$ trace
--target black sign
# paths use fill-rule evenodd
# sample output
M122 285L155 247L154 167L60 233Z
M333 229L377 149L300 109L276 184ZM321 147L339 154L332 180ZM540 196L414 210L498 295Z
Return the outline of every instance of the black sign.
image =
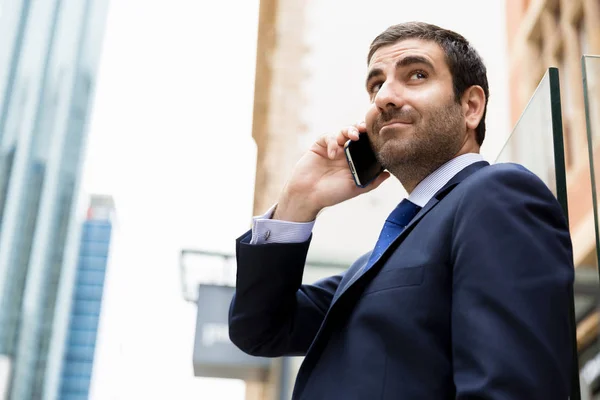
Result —
M242 352L230 341L228 331L228 315L230 303L234 293L234 288L225 286L207 285L198 285L198 291L196 331L193 356L194 372L196 376L209 377L239 379L249 381L265 381L272 361L267 358L252 357Z

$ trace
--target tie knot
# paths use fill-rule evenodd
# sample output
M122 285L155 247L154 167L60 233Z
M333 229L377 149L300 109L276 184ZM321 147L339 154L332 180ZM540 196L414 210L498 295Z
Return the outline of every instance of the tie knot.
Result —
M388 217L386 221L394 223L404 228L416 215L421 209L421 207L413 203L407 199L403 199L400 203L392 212Z

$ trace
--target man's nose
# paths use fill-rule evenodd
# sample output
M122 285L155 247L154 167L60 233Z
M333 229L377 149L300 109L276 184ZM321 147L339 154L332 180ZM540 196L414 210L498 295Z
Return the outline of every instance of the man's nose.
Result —
M403 101L401 85L396 84L393 82L387 82L382 85L377 94L375 98L375 103L382 113L383 112L391 108L401 108L403 105L404 101Z

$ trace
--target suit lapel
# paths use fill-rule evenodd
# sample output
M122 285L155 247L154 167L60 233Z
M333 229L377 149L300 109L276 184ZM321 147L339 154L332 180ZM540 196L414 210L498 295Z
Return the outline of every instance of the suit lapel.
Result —
M417 214L398 236L378 258L372 260L368 258L363 266L355 273L342 290L339 291L334 298L332 304L348 290L353 285L364 276L366 272L372 269L379 261L382 258L389 252L390 248L394 248L397 244L402 242L406 236L411 231L413 226L417 224L438 202L438 201L435 197L428 202L424 208L420 210Z
M402 242L416 224L430 211L457 185L463 180L475 172L489 164L483 161L469 165L457 174L441 189L433 197L417 214L399 235L377 259L371 260L368 258L364 265L356 272L348 282L333 298L332 305L352 286L365 275L366 272L373 269L385 255L389 252L391 248L396 248L398 244Z
M327 336L328 326L332 323L331 314L336 312L335 304L339 301L340 297L347 293L349 288L357 284L357 282L365 281L370 276L374 276L380 264L379 260L374 260L374 264L368 269L365 268L369 259L365 257L365 264L354 275L343 288L336 293L329 309L321 326L306 355L306 357L298 373L296 384L294 390L294 398L300 398L314 364L318 359L326 342L322 338ZM456 175L439 191L435 195L407 226L390 247L392 247L407 236L415 225L430 211L457 185L469 176L485 166L490 165L486 162L477 162L465 168ZM384 254L388 252L389 247Z

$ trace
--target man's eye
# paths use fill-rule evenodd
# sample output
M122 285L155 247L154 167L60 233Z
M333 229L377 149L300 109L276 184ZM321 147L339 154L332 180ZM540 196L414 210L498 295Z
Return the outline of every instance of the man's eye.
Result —
M422 71L416 71L412 73L410 77L411 80L419 80L426 79L427 77L426 73L425 73Z
M370 86L369 93L374 94L376 94L380 89L382 85L381 83L375 83Z

